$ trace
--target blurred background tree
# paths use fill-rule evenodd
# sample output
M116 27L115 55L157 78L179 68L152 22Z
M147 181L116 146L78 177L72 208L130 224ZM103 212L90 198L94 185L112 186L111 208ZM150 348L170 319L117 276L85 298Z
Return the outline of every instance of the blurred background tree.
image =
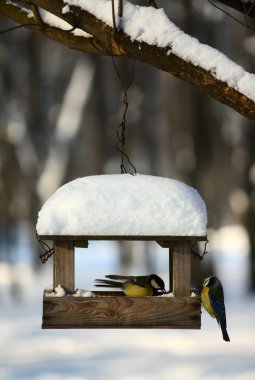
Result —
M123 115L122 90L110 57L82 53L65 47L47 39L31 30L21 29L1 35L0 41L0 212L0 261L15 263L17 256L17 246L22 235L26 234L34 252L39 249L35 236L35 227L38 211L45 200L62 184L80 176L120 172L120 156L115 147L117 129ZM207 205L209 225L210 229L217 229L226 225L243 225L249 237L250 245L250 288L255 291L255 236L254 232L255 218L255 156L253 147L255 142L255 131L251 121L181 81L144 63L136 62L134 82L128 92L129 106L127 117L127 150L138 172L175 178L197 188ZM236 22L208 2L179 0L160 0L157 5L164 8L172 21L187 33L218 49L249 71L254 72L255 37L254 31ZM122 76L128 81L132 70L132 60L125 58L115 58ZM193 261L195 282L211 272L212 268ZM132 246L120 247L124 252L122 265L129 265ZM0 16L1 30L14 25L5 18ZM35 268L41 266L37 254L32 254L31 259ZM151 263L148 255L147 268L151 269Z

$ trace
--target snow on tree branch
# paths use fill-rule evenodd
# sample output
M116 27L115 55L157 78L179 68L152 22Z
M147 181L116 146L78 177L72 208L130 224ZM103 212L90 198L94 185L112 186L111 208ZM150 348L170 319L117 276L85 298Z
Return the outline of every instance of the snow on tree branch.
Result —
M22 26L27 27L33 29L33 31L38 32L43 34L47 37L68 47L72 49L84 51L94 53L98 53L98 50L93 46L92 41L92 36L87 35L85 39L85 32L77 30L70 32L70 30L74 28L69 24L51 14L45 12L40 8L40 12L43 24L39 24L36 19L32 12L27 8L21 6L16 3L4 0L0 0L0 14L1 14L16 22ZM0 35L6 31L4 30L0 30ZM47 22L51 20L51 24Z
M39 31L67 46L75 48L75 40L80 38L79 49L90 52L97 52L107 55L118 55L132 57L152 65L177 77L199 88L217 100L229 106L251 120L255 121L255 75L247 72L216 49L201 43L196 39L184 33L168 19L163 9L156 9L149 7L143 7L132 4L128 1L124 1L124 11L121 20L116 14L115 18L119 30L114 32L111 8L111 1L101 0L24 0L22 3L33 4L45 10L41 14L43 22L51 26L48 30L42 27ZM8 14L3 8L11 6L9 1L0 0L0 12L15 20L13 15ZM65 31L70 27L81 30L76 37L73 32ZM65 38L59 39L59 33L65 33ZM92 36L82 35L83 31ZM67 36L71 35L72 44ZM26 18L31 20L31 16Z

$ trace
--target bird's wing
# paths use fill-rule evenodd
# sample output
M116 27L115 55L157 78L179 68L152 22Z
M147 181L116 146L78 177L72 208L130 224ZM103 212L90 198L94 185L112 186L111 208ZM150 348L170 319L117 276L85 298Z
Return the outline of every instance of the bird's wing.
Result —
M210 290L209 292L209 296L213 310L214 310L218 323L220 323L221 320L226 319L225 311L224 300L218 299L218 298L215 294L215 293Z
M139 285L141 287L147 288L148 286L148 277L150 276L134 276L116 275L107 275L104 277L114 280L122 280L127 281L130 283Z
M135 278L132 276L116 275L106 275L105 277L110 279L117 280L132 280Z
M95 286L100 287L115 287L122 288L123 286L123 282L119 281L114 281L102 279L95 279L95 282L97 282L95 285Z
M216 295L215 293L210 290L209 292L209 296L211 303L213 309L215 313L217 321L220 326L222 331L223 339L226 341L230 341L230 339L227 332L227 328L226 315L224 301L224 297L222 293Z

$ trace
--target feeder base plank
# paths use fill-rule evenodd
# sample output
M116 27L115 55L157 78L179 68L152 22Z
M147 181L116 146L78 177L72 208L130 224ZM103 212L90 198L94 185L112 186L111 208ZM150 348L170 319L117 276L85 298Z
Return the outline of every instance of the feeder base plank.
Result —
M46 329L69 328L178 328L201 329L201 303L199 297L139 297L111 296L93 297L86 298L69 296L65 297L50 297L44 296L43 303L43 319L42 328Z

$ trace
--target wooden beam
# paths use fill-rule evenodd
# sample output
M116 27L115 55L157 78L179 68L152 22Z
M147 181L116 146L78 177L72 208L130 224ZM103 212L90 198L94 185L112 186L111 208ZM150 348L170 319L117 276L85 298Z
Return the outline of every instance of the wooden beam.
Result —
M191 241L182 241L172 243L172 248L170 248L170 281L171 285L170 290L177 296L190 296L191 278Z
M75 246L75 247L80 248L88 248L89 244L87 240L79 240L74 242Z
M44 296L43 305L43 319L42 328L182 328L200 329L201 325L201 305L199 297L145 297L105 296L93 297L86 298L69 296L65 297L48 297Z
M188 241L186 240L207 241L207 236L168 236L146 235L37 235L37 240L52 240L56 241L61 240L67 240L65 241L71 240L75 241L75 246L80 241L84 241L103 240L105 241L110 240L114 240L118 241L120 240L124 240L131 241L129 240L138 241L156 241L160 246L165 247L169 247L170 242L177 241Z
M54 278L53 283L54 288L60 285L68 292L73 292L75 288L74 279L74 241L66 241L54 241L54 250L53 273Z
M170 248L172 246L172 242L169 240L157 240L159 241L155 241L163 248Z

